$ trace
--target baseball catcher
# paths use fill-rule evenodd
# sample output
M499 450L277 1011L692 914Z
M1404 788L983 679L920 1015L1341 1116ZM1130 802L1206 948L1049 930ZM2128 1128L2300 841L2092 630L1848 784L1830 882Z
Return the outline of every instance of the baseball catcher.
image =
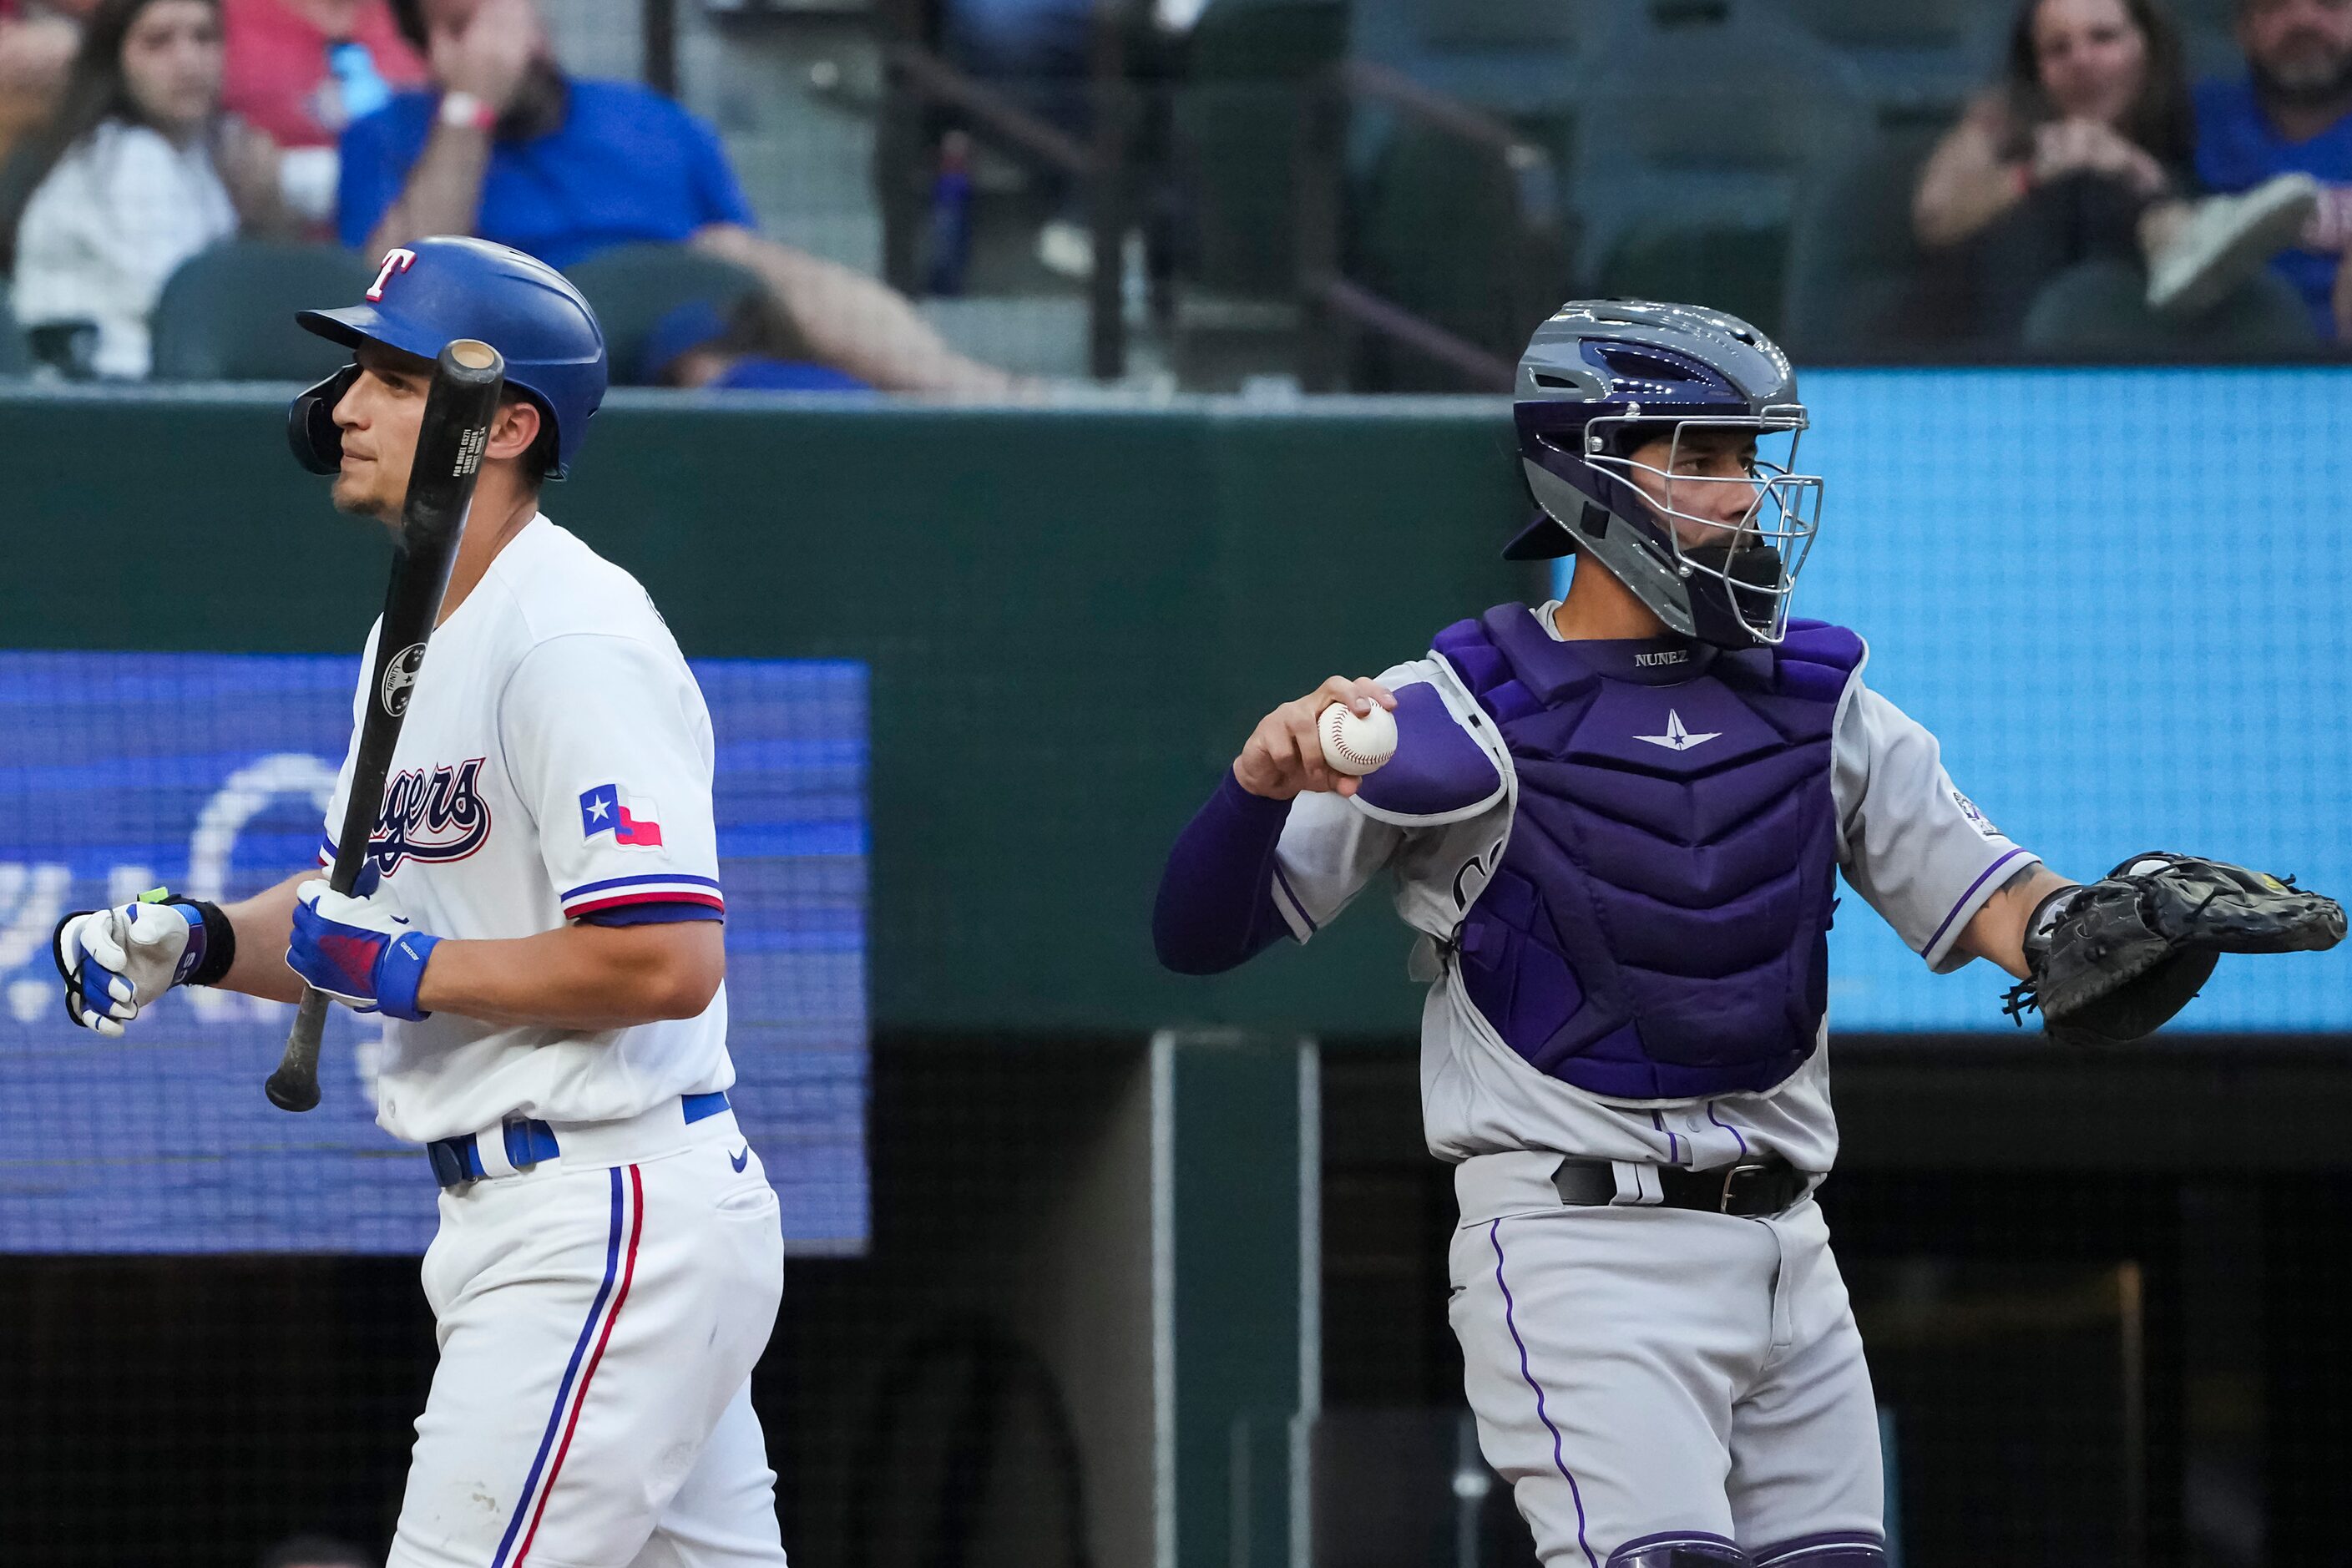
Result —
M1983 959L2021 980L2011 1012L2038 1004L2058 1039L2137 1039L2184 1006L2222 952L2321 949L2344 935L2342 910L2277 878L2180 855L2146 855L2083 887L1997 829L1954 785L1935 737L1863 679L1868 647L1853 630L1789 616L1790 592L1815 536L1822 481L1796 465L1809 415L1782 352L1750 324L1709 310L1623 300L1570 302L1536 331L1516 378L1520 468L1540 512L1506 554L1576 562L1563 598L1488 608L1375 678L1336 678L1265 714L1171 853L1154 916L1159 955L1180 973L1221 973L1286 939L1307 942L1380 875L1421 942L1423 1121L1430 1151L1455 1167L1450 1310L1485 1456L1512 1485L1547 1568L1883 1568L1887 1562L1877 1405L1816 1193L1838 1151L1825 1051L1830 923L1841 876L1937 973ZM1396 738L1376 770L1322 744L1318 722L1337 704Z

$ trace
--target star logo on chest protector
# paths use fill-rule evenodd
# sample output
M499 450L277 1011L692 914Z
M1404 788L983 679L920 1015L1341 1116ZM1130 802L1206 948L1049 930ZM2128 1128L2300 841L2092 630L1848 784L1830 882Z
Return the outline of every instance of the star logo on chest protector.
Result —
M1677 712L1670 709L1667 726L1664 734L1639 735L1633 738L1678 752L1686 751L1719 737L1722 732L1693 732L1686 730Z

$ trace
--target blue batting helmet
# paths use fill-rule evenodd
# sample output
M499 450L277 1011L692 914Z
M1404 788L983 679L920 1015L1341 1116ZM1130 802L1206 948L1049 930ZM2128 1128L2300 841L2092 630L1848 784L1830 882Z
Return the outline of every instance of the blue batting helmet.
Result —
M1637 300L1571 300L1537 330L1517 371L1515 410L1524 476L1542 512L1505 552L1518 561L1586 553L1620 580L1674 631L1731 648L1781 640L1789 597L1817 527L1822 480L1792 472L1797 437L1810 423L1787 358L1767 336L1738 318L1702 308ZM1727 430L1753 441L1785 437L1780 463L1759 455L1743 477L1688 475L1677 461L1689 433ZM1743 515L1730 523L1673 505L1676 494L1716 484L1742 486ZM1634 453L1659 438L1674 442L1664 468L1634 461ZM1637 471L1664 500L1645 493Z
M562 274L536 258L505 246L466 237L434 237L387 251L362 303L342 309L300 310L295 318L303 329L352 349L370 341L432 361L450 341L467 337L488 342L505 356L507 384L535 402L554 439L549 478L563 478L608 385L607 354L603 331L586 300ZM353 366L304 392L290 410L289 433L297 458L314 471L332 474L341 463L341 437L331 413L357 374Z

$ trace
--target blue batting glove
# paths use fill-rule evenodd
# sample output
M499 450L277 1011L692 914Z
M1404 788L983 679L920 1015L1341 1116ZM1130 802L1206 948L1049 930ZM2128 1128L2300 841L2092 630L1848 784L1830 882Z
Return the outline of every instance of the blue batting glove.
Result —
M386 888L369 899L334 893L324 879L313 879L299 885L287 963L312 987L361 1013L380 1011L392 1017L414 1022L430 1016L417 1006L417 992L432 951L441 939L415 929Z

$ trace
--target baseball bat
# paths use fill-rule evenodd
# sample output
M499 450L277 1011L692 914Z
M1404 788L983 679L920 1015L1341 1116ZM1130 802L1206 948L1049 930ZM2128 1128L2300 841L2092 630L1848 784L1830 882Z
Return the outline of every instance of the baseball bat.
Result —
M372 668L351 787L328 881L336 892L349 894L362 872L379 819L389 768L465 528L483 452L503 388L504 363L498 351L479 341L462 339L447 343L437 358L424 409ZM306 1111L319 1103L318 1058L329 998L306 986L278 1067L265 1084L269 1101L286 1111Z

